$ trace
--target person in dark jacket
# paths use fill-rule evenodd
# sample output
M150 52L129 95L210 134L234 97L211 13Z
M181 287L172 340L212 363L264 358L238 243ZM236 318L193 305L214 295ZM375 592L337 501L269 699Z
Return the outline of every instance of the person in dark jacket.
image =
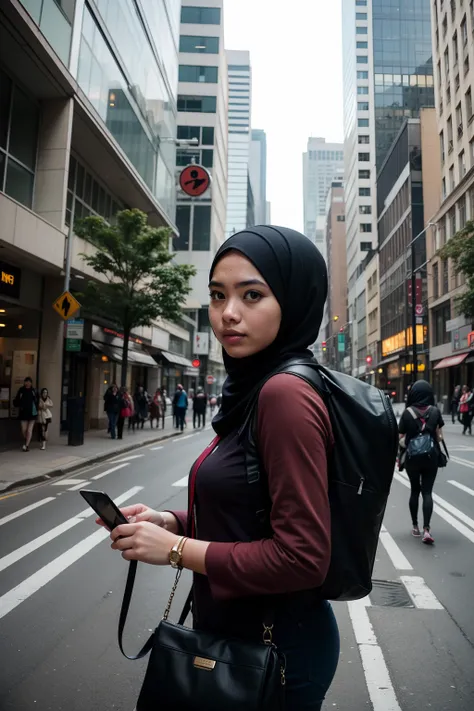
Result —
M169 566L171 549L178 544L182 547L181 566L194 572L193 611L194 628L222 636L261 641L263 609L274 599L275 615L271 638L286 659L285 711L319 711L336 669L339 652L338 630L331 605L317 594L327 575L331 551L331 530L328 491L328 461L335 445L328 411L320 395L307 383L291 374L270 374L291 358L310 358L309 346L316 341L323 316L327 290L326 262L309 238L286 228L258 226L231 236L218 250L210 274L211 303L209 313L213 331L223 347L224 362L228 375L223 388L222 406L212 423L217 436L194 465L191 484L195 506L190 517L196 525L187 527L187 512L157 512L141 504L123 508L124 515L133 517L131 523L118 526L111 534L113 548L122 552L124 559ZM270 494L269 528L264 527L255 514L261 504L260 487L248 486L245 443L239 435L249 406L253 401L258 391L257 446Z
M205 427L206 413L207 401L207 397L202 387L198 387L193 399L193 427L196 428Z
M424 431L430 434L435 443L436 452L439 452L439 443L442 439L442 430L444 423L440 410L436 407L433 388L427 381L419 380L412 386L407 401L407 408L403 413L399 423L399 431L403 446L407 451L410 440ZM411 491L409 506L412 522L412 535L419 538L421 534L418 524L418 518L419 498L421 493L423 501L423 543L431 545L434 541L430 526L433 509L433 503L432 492L438 469L438 458L434 461L411 461L408 456L405 460L405 467L410 481Z
M173 404L174 410L176 414L176 428L181 430L182 433L185 426L185 422L186 414L188 407L188 397L186 392L181 384L178 384L173 400Z
M147 394L143 386L138 386L135 393L134 398L135 417L137 426L138 427L144 428L144 424L148 417L149 413L149 399Z
M461 395L461 385L456 385L453 392L451 399L451 410L452 422L454 425L458 416L459 406Z
M122 407L122 399L117 386L113 385L107 392L104 399L104 406L108 419L108 433L110 433L112 439L116 439L116 430L118 418Z
M19 388L13 403L19 411L18 417L21 423L21 430L24 441L22 448L23 451L28 452L33 432L34 426L38 416L38 396L36 391L33 387L33 383L31 377L25 377L23 386Z

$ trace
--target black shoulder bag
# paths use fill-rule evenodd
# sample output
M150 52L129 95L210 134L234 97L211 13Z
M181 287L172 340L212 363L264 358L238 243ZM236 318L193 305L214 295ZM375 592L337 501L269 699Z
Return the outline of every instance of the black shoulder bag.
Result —
M266 619L262 629L262 642L258 643L223 637L210 633L185 627L184 623L191 608L191 594L189 595L177 625L167 620L182 571L178 570L168 603L161 621L137 656L127 656L123 649L122 638L133 589L137 566L137 561L131 561L119 621L118 637L120 650L130 660L142 659L151 649L150 657L144 681L135 711L243 711L285 711L285 660L272 641L273 622L270 618ZM193 467L189 489L189 512L194 510L194 481L200 465L213 449L213 442L201 456Z

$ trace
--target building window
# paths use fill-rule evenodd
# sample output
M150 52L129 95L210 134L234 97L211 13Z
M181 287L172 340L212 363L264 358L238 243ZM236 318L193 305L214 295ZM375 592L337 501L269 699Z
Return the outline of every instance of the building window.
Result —
M31 209L33 201L33 190L36 162L39 116L39 108L20 88L13 83L7 75L0 71L0 190Z
M358 157L359 162L369 162L370 160L370 153L360 153L359 152Z
M369 119L358 119L358 127L361 128L368 128L369 126Z
M457 134L459 140L462 136L463 132L462 109L461 102L457 105L456 110L456 114Z
M368 215L372 214L372 209L370 205L360 205L359 208L359 213L362 214Z
M442 261L443 272L442 273L442 294L444 295L448 293L449 291L449 263L447 259Z
M360 21L367 20L367 13L361 12L356 12L356 21Z
M178 149L176 155L176 165L179 167L184 167L194 162L208 168L213 168L213 149L204 150L188 148L190 149L183 148L185 149Z
M447 83L449 83L449 48L447 47L444 53L444 58L445 78Z
M356 46L357 49L368 49L368 42L366 41L357 41Z
M216 113L216 106L217 98L214 96L201 96L179 95L177 105L178 111L183 112L215 113Z
M444 133L445 132L441 131L440 136L440 146L441 158L443 164L445 161L445 150L444 137Z
M455 186L454 166L455 165L452 165L449 170L449 188L451 193L454 190Z
M356 35L367 35L368 31L367 27L366 26L362 27L363 26L359 26L357 27L356 28Z
M360 250L363 252L370 252L372 248L372 243L370 242L361 242L360 245Z
M359 196L363 197L367 197L371 195L371 188L369 187L360 187L359 190Z
M359 86L357 89L357 94L360 95L368 95L369 93L369 87L367 86Z
M466 196L464 195L459 201L459 211L460 229L463 229L465 227L467 219L466 212Z
M466 15L464 15L464 16L460 26L461 32L461 37L463 45L464 46L466 46L468 42L467 20Z
M438 84L441 89L442 83L442 76L441 65L441 61L439 60L437 65L438 83Z
M192 249L195 251L210 251L211 216L211 206L209 205L200 206L195 204L194 208L193 231L193 238Z
M449 302L434 310L433 311L433 324L434 330L433 345L436 346L451 342L450 341L451 334L446 331L446 327L447 321L451 319L451 311Z
M470 166L471 168L474 167L474 138L469 142L470 160ZM474 213L473 215L473 220L474 218Z
M179 232L179 236L173 239L173 249L176 251L189 251L190 235L190 229L191 209L191 205L177 205L176 212L176 224Z
M370 223L361 223L360 226L360 232L365 233L371 233L372 231L372 224Z
M369 109L369 103L367 102L358 102L358 111L368 111Z
M177 138L186 140L197 139L200 144L210 146L214 145L214 127L183 126L177 126Z
M190 65L179 65L179 82L217 83L218 79L218 67L206 66L205 67Z
M448 149L448 153L449 155L452 151L454 147L453 136L453 129L452 116L449 116L448 120L447 121L447 131Z
M473 116L472 92L471 87L470 86L465 95L466 113L467 121L469 122L472 120Z
M336 220L338 222L345 222L345 215L337 215Z
M464 149L463 151L461 151L458 157L459 175L459 179L462 180L462 179L466 174L467 171L465 155Z
M357 79L360 80L368 80L369 78L369 76L368 71L363 70L359 70L358 72L357 70Z
M188 24L197 24L220 25L221 21L221 12L220 8L202 7L182 7L181 12L181 23Z
M103 217L108 223L114 223L117 212L124 208L87 170L81 163L71 156L69 164L68 181L68 188L65 221L68 228L71 221L71 215L74 214L74 220L96 215Z
M355 4L357 8L358 7L366 7L367 5L367 0L356 0Z
M456 208L454 207L452 208L451 208L448 214L448 218L450 231L449 238L453 237L456 233Z
M362 55L358 55L356 59L358 65L359 64L368 64L368 56Z
M370 139L368 135L359 135L358 138L358 143L361 144L368 144L370 143Z
M458 63L459 56L458 45L458 39L457 32L455 32L453 36L452 42L453 48L453 59L454 65L455 67Z
M442 197L443 201L447 196L447 193L446 180L444 177L442 180Z
M437 261L433 266L432 280L433 284L433 297L435 300L439 298L439 264Z
M358 171L359 177L359 179L370 179L370 170L360 170Z
M466 54L464 61L464 73L465 75L468 73L470 65L469 62L469 54Z
M180 52L195 53L200 53L219 54L219 37L206 37L182 35L180 37L180 45L179 50Z

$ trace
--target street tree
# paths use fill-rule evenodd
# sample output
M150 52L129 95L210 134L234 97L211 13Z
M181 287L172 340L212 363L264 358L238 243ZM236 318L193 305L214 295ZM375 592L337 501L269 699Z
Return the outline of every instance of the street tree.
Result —
M474 318L474 221L468 221L465 226L454 235L437 253L443 260L452 259L455 272L458 274L462 273L465 277L466 281L466 287L464 292L459 296L458 301L459 308L462 314L472 321Z
M102 314L119 326L124 333L121 384L126 385L128 361L129 339L133 329L140 326L150 326L159 316L175 322L179 319L185 297L191 290L190 279L195 273L194 266L173 264L173 255L168 248L171 231L167 228L155 228L148 225L147 215L138 209L118 211L115 225L108 224L103 218L94 216L85 218L75 223L75 233L93 245L97 249L93 255L81 254L82 258L96 273L105 277L105 281L89 281L82 297L85 307L97 314Z

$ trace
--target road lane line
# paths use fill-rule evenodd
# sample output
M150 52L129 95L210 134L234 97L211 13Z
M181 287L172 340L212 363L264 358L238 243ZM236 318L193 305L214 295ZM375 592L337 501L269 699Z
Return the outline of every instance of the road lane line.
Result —
M172 439L173 443L180 442L181 442L188 439L195 436L193 435L195 434L190 434L188 435L179 437L176 439Z
M422 577L414 576L399 576L405 586L415 606L420 609L439 610L445 609L427 585Z
M474 544L474 532L469 529L456 519L449 513L435 503L434 506L434 511L442 518L464 536ZM410 485L408 481L401 476L397 471L394 476L394 478L405 486L410 489Z
M23 508L0 519L0 526L10 522L11 521L51 501L55 501L55 497L48 497L33 504L27 506Z
M383 525L379 538L391 560L394 567L398 570L413 570L412 566L399 547L391 535Z
M51 529L42 535L18 548L0 559L0 572L17 562L34 551L40 548L72 528L79 524L92 515L96 515L92 508L88 507L77 515ZM136 487L124 493L125 501L144 487ZM117 505L121 503L120 496L116 501Z
M373 711L401 711L384 657L374 632L367 610L367 603L364 599L348 603L349 613L360 655L368 692L373 706Z
M187 487L189 478L190 477L186 476L181 479L173 483L172 486L177 487Z
M2 618L28 598L86 554L110 535L108 531L101 528L81 541L36 572L24 580L18 585L0 597L0 619ZM143 487L134 487L115 499L115 504L121 504L143 489Z
M125 467L128 466L128 462L121 464L105 471L91 478L93 480L97 480L109 474Z
M456 481L452 480L448 480L448 484L449 483L461 490L471 495L472 496L474 496L474 490Z
M119 463L126 462L143 457L144 456L146 455L143 454L135 454L137 455L123 456L119 458L109 460L109 462L114 464Z
M149 450L152 451L157 451L163 449L163 446L157 446L155 447L150 447Z
M433 493L432 496L434 501L436 502L450 513L455 516L461 521L467 525L474 529L474 520L465 514L456 507L451 504L437 494ZM400 474L404 479L408 481L408 476L404 473Z
M87 480L75 479L62 479L62 480L55 482L54 482L50 485L54 486L68 486L85 482Z
M451 455L450 459L454 462L460 464L469 468L474 469L474 462L457 457Z
M87 488L87 485L90 483L89 480L84 480L86 481L82 481L76 485L67 489L67 491L76 491L85 488Z

